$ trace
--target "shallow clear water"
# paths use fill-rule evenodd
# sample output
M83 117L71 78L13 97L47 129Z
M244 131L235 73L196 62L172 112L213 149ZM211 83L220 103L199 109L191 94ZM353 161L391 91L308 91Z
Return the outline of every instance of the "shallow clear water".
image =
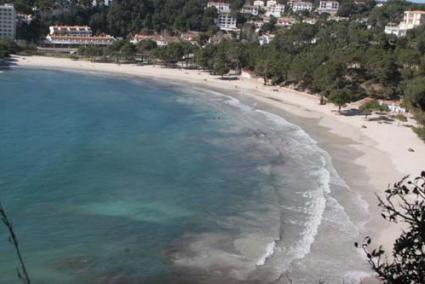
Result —
M230 98L205 91L161 84L157 82L66 72L17 69L0 74L0 199L13 221L29 271L35 283L171 283L179 281L212 282L224 279L235 281L258 280L269 283L289 271L307 283L318 276L312 273L310 278L305 276L306 264L330 257L327 251L314 254L311 247L322 231L339 222L336 227L341 230L339 237L344 244L356 237L357 229L336 199L331 196L331 185L341 188L345 187L334 173L329 158L304 131L281 118L255 109ZM0 230L0 283L16 283L15 266L17 262L4 230ZM347 255L340 253L328 270L338 279L356 267L333 267ZM340 220L332 220L337 214Z

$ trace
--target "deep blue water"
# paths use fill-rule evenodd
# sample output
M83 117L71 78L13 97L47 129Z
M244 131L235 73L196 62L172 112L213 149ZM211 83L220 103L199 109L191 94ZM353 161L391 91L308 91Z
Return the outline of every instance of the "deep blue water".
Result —
M249 271L239 277L252 278L257 264L263 275L279 274L275 267L286 269L293 259L302 259L309 251L326 206L326 196L329 192L329 174L323 153L308 136L297 127L226 98L177 86L169 86L153 81L99 75L52 71L14 69L0 74L0 200L13 221L33 283L173 283L182 269L210 271L221 265L239 271ZM5 230L0 228L0 283L17 283L15 269L17 262ZM270 264L273 274L265 264Z

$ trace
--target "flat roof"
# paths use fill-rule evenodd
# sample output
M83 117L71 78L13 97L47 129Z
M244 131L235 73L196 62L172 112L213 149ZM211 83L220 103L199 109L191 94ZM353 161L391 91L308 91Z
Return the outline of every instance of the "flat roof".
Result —
M421 10L412 10L408 11L405 11L405 13L408 12L414 13L425 14L425 11Z

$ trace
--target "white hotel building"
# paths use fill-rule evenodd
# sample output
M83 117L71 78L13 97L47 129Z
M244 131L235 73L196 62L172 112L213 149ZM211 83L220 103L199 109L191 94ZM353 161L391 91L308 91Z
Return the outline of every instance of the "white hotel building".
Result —
M218 18L216 19L216 23L220 30L228 31L232 31L237 30L237 19L231 13L230 5L228 2L224 1L217 0L215 1L209 1L207 5L207 7L214 7L217 9L218 13Z
M16 34L16 13L15 9L13 5L6 4L4 5L0 5L0 39L2 39L15 40Z
M50 45L63 46L78 46L95 45L100 46L111 45L115 40L112 36L106 35L101 35L93 36L91 28L87 26L49 26L50 33L46 37L46 43Z
M415 10L417 11L405 11L403 21L398 25L390 24L385 27L385 33L388 34L392 34L398 36L396 37L401 37L406 36L408 30L410 30L422 25L425 25L425 11Z

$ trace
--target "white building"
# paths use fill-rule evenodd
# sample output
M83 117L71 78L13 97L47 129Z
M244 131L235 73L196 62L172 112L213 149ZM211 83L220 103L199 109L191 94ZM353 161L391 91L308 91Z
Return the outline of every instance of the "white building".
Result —
M217 20L216 18L216 23L220 30L229 31L233 31L237 30L237 19L229 13L219 13L218 18Z
M401 28L408 30L425 24L425 11L405 11L403 20L400 25Z
M278 18L279 17L285 12L285 5L276 3L276 1L268 1L267 3L266 12L266 16L270 17L271 16Z
M207 7L215 7L220 15L221 12L222 13L230 13L231 9L230 10L230 5L228 2L224 1L217 0L215 1L209 1L207 5Z
M186 42L190 42L190 43L195 45L198 44L199 34L201 33L194 31L189 31L185 33L182 33L180 36L180 40Z
M317 19L315 18L303 18L302 21L302 23L313 25L315 25L317 23Z
M253 3L254 6L259 7L264 7L264 1L262 0L255 0Z
M263 35L262 35L258 37L258 41L261 46L265 45L270 44L273 39L274 39L275 35L271 34L265 34Z
M4 5L0 5L0 39L2 39L15 40L16 34L16 13L15 9L13 5L6 4Z
M276 26L281 27L290 27L294 24L296 23L296 18L292 17L281 17L277 19Z
M312 11L313 7L313 6L312 2L302 1L297 1L292 3L292 10L293 12L308 11Z
M103 2L103 5L106 6L110 6L112 4L112 0L93 0L92 3L93 6L96 6Z
M400 37L405 36L407 31L405 30L400 29L400 26L393 23L386 25L384 30L385 34L394 35L398 37Z
M87 26L49 26L49 33L46 37L46 43L50 45L70 46L93 45L110 45L115 41L114 37L107 35L103 35L93 36L91 28Z
M240 13L243 14L255 16L258 16L259 14L259 7L254 5L244 5L241 10Z
M408 30L410 30L425 24L425 11L405 11L403 20L399 25L391 24L387 25L385 28L384 32L387 34L392 34L397 36L398 37L402 37L406 35Z
M48 35L46 38L46 43L51 45L68 46L85 46L89 45L102 46L110 45L116 40L111 36L107 35L91 36L56 36Z
M320 1L318 9L319 14L320 13L328 13L332 15L334 15L336 14L338 10L340 5L338 1Z
M218 13L218 17L215 21L216 25L218 26L220 30L229 31L237 30L237 20L231 13L230 5L227 1L223 0L215 0L213 1L209 1L207 5L207 7L214 7L217 9Z
M270 7L274 6L278 4L277 1L273 0L268 0L266 4L266 7Z
M174 43L179 42L179 39L176 37L164 35L149 35L141 34L137 34L131 38L130 42L134 44L136 44L142 41L149 40L154 41L157 45L159 47L164 47L170 44L170 43Z
M390 112L398 114L403 114L407 112L405 108L401 107L400 105L393 102L394 103L388 104L387 103L388 109L389 107Z
M62 36L90 36L92 35L92 31L90 27L88 26L50 26L49 29L49 35Z

